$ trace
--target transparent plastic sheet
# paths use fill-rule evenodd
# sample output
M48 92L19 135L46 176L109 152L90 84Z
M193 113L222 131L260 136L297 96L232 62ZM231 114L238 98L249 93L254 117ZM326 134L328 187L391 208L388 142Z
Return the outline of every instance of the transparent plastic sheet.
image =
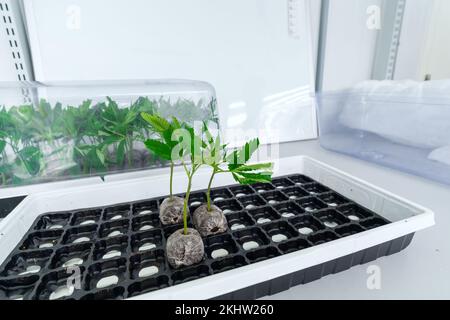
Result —
M153 135L140 115L141 112L158 113L165 117L175 116L181 120L189 122L202 121L214 122L218 127L215 92L212 86L203 82L175 80L157 80L153 81L132 81L65 83L42 84L38 83L0 83L0 188L92 176L100 176L162 166L167 164L146 150L143 141Z
M450 81L425 82L421 83L409 81L396 82L392 81L373 81L365 82L351 89L335 92L325 93L318 95L318 111L321 145L327 149L343 153L444 183L450 184Z

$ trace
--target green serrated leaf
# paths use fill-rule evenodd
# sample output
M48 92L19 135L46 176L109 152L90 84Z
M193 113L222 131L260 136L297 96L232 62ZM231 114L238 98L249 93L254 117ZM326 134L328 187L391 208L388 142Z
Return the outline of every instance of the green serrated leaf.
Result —
M167 145L157 140L156 140L149 139L145 141L145 145L149 151L166 160L171 160L171 148Z
M4 150L6 146L6 141L0 140L0 152L1 154Z
M273 166L273 163L258 163L260 164L243 165L235 169L234 172L244 172L248 171L267 170L272 170Z
M239 172L240 173L233 172L232 175L233 177L238 183L243 184L265 183L271 182L272 172L257 173Z
M259 147L259 139L256 138L248 142L241 148L234 151L229 155L227 156L226 161L228 162L229 170L231 170L232 171L248 162L251 158L253 154Z
M146 122L150 124L151 127L157 132L163 132L169 128L170 126L169 122L167 120L156 114L152 115L148 113L142 111L141 116Z

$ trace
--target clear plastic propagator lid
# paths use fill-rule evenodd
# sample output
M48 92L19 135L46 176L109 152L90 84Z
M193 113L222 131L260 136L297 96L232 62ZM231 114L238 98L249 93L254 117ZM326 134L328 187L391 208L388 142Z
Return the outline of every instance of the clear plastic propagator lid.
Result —
M192 123L196 121L212 121L218 125L215 92L213 87L206 82L174 80L140 81L65 83L0 83L0 188L93 176L147 169L166 165L165 161L148 152L142 142L153 134L140 116L141 112L158 113L165 117L175 116L181 120Z

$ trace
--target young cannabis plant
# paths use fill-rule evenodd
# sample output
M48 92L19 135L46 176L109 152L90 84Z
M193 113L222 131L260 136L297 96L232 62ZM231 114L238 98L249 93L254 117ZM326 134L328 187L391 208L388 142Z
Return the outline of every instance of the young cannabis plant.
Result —
M181 123L178 119L172 116L171 122L156 114L152 115L146 113L142 113L141 116L151 127L153 131L157 134L158 139L149 139L145 141L146 147L153 153L166 160L170 161L170 196L165 203L161 204L160 215L161 221L166 224L172 223L175 224L178 222L177 216L177 199L173 195L173 175L175 162L180 162L188 178L188 182L186 194L183 202L183 206L181 209L185 235L187 232L187 220L189 199L194 175L202 164L199 160L201 155L201 138L196 135L193 128L185 123ZM186 163L190 161L190 166Z
M231 173L234 179L240 184L266 183L271 181L273 170L273 163L246 164L260 145L259 139L254 139L248 142L242 147L234 150L228 154L227 149L227 145L221 143L219 135L214 138L204 121L203 128L203 143L204 147L202 151L202 163L212 168L212 173L209 181L206 195L207 199L207 207L208 211L212 211L211 200L211 188L215 176L220 173Z
M170 198L173 198L173 176L175 161L180 159L179 155L175 155L174 150L178 143L172 139L175 131L182 128L182 126L178 120L173 116L171 123L159 115L157 114L151 114L144 112L140 115L150 126L152 131L157 135L158 139L148 139L144 142L147 149L165 160L170 161Z

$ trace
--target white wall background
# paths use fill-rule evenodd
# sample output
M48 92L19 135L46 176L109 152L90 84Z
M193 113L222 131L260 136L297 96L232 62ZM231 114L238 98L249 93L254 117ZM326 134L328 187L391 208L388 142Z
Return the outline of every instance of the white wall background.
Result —
M328 29L324 67L324 75L323 90L337 90L349 87L361 81L368 80L371 78L376 45L377 34L377 30L372 30L367 27L367 21L369 17L367 10L370 6L375 5L381 6L381 0L331 0L330 5L328 21Z
M405 12L402 29L394 79L397 80L402 80L409 79L419 81L423 81L425 77L422 73L421 68L423 62L427 40L430 28L431 16L433 10L434 0L408 0L406 3Z
M432 12L430 26L426 43L424 60L422 64L421 73L419 76L423 78L427 74L431 75L431 80L450 79L450 1L446 0L434 0L435 5Z
M310 95L313 90L313 40L310 33L309 0L142 0L123 1L119 0L24 0L36 77L38 81L170 78L190 79L208 81L215 87L217 92L222 129L229 134L228 129L248 128L253 132L247 135L259 134L264 142L286 141L313 138L317 135L314 107ZM292 11L293 34L289 35L288 4L298 7ZM317 17L319 7L315 3L314 8ZM237 135L242 139L243 135L240 131Z
M450 1L446 0L408 0L407 2L398 55L395 78L397 80L411 79L418 81L423 81L426 75L430 74L432 80L446 79L450 78L450 14Z

